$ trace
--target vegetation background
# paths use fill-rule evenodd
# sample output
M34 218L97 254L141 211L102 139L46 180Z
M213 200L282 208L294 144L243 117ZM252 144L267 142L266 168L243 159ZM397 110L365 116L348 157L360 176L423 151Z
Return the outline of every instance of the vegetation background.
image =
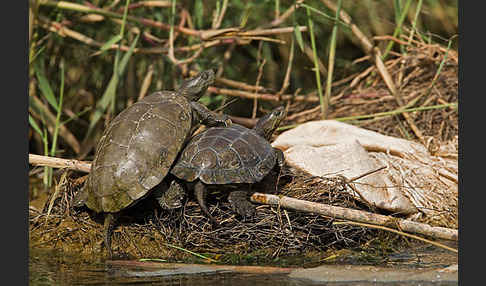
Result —
M439 74L449 51L457 51L458 17L458 1L444 0L379 0L347 1L335 0L285 1L275 0L255 1L225 0L203 1L163 1L117 0L67 1L29 0L29 153L91 161L96 143L109 120L125 108L146 95L158 90L177 88L181 80L199 71L212 68L217 72L218 80L201 101L213 109L242 118L256 118L274 106L286 104L290 109L286 128L303 121L344 116L362 116L368 113L392 111L408 105L400 100L399 89L384 80L389 94L397 98L397 104L373 110L361 110L353 107L344 109L337 102L352 91L346 88L351 83L371 75L386 80L386 71L380 70L379 62L406 56L412 39L422 45L439 45L442 51L432 70ZM51 171L46 167L44 172L38 169L32 171L43 175L44 184L51 185ZM421 140L420 133L404 132L410 139ZM371 87L377 81L369 78L361 84ZM336 21L339 12L341 21ZM378 67L369 73L371 67Z
M343 121L385 134L417 141L425 145L432 155L439 153L457 161L458 113L458 1L442 0L326 0L292 1L270 0L263 1L217 0L210 1L114 0L71 1L29 0L29 153L89 161L93 158L95 146L110 120L124 109L154 91L176 89L183 79L203 70L214 69L218 77L201 101L211 109L231 115L234 122L248 125L275 106L284 105L288 108L288 116L278 132L308 121L326 118ZM181 258L180 249L167 248L167 242L195 252L228 253L220 260L233 264L239 263L240 255L248 255L249 262L260 256L272 259L289 250L314 252L318 261L328 255L323 250L359 245L367 262L384 259L381 254L395 252L397 239L389 234L381 235L369 229L333 224L325 218L289 212L295 230L293 240L272 225L279 219L271 210L260 211L259 228L233 220L215 232L198 219L200 208L191 204L180 217L186 218L179 225L172 215L162 214L152 225L153 209L142 206L132 212L144 219L124 225L118 235L118 246L135 256L160 257L160 249L167 251L164 257ZM29 170L29 238L32 245L81 252L91 255L102 234L100 224L94 224L88 213L70 214L69 198L82 183L80 173L70 177L64 170L32 165ZM294 191L291 196L324 203L332 189L323 194L323 183L295 174L282 191ZM348 208L370 210L339 192L339 196L331 196L334 203ZM444 226L457 228L457 206L447 215L451 218ZM225 205L215 209L224 217ZM215 242L221 249L208 251ZM299 232L297 226L314 233ZM129 243L132 238L140 243L134 246ZM228 239L229 232L235 240ZM294 190L306 190L299 194Z

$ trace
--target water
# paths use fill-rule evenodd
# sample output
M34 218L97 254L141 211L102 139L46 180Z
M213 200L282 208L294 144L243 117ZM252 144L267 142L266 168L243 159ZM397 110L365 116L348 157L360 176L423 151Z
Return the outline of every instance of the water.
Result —
M79 257L52 250L30 249L29 258L29 285L202 285L232 285L236 286L251 285L273 286L280 285L286 286L321 285L331 285L335 286L348 285L435 285L458 285L457 281L446 281L438 282L433 279L422 281L354 282L320 282L297 278L292 278L285 274L240 274L210 270L205 265L193 266L183 270L177 269L145 269L114 266L110 264L106 264L101 260L89 261ZM360 273L350 265L341 265L333 271L325 270L327 276L343 275L350 280L359 279ZM384 277L394 272L396 268L387 268L379 277Z
M124 269L107 265L103 261L88 262L76 257L64 254L58 251L31 249L29 255L29 285L143 285L233 285L237 286L248 285L279 285L290 286L311 285L307 282L289 278L285 275L260 275L252 274L216 273L184 274L168 275L162 272Z

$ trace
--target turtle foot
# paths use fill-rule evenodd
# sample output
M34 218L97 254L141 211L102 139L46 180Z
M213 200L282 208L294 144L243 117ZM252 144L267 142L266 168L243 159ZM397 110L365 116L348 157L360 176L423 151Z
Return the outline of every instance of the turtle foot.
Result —
M170 210L179 208L183 206L185 191L181 184L174 180L173 180L168 188L163 184L158 188L154 189L154 195L161 208L166 210Z
M245 220L254 217L256 212L256 208L247 198L247 192L243 191L232 191L228 197L228 201L229 201L232 209Z

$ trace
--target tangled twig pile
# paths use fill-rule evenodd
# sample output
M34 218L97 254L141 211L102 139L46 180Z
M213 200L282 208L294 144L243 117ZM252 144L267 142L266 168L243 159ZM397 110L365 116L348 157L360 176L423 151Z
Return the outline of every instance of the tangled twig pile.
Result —
M223 254L228 253L237 255L256 254L266 257L276 257L294 255L301 255L311 252L319 252L346 247L355 247L375 236L377 231L358 226L342 225L333 225L333 219L313 214L308 214L267 205L258 206L257 214L250 220L245 221L235 216L226 200L227 193L218 188L208 196L208 205L213 216L220 222L220 226L214 227L204 215L194 199L190 197L183 208L168 213L157 208L157 204L149 197L133 207L126 210L121 219L121 226L114 233L114 249L135 257L181 257L166 245L175 245L194 252ZM102 228L101 220L87 210L73 211L70 206L70 200L81 185L82 179L72 179L54 201L50 215L47 219L47 207L40 213L30 210L31 244L82 252L88 254L97 249L102 238ZM347 186L341 178L319 178L301 174L281 177L281 194L301 199L357 209L371 210L356 200L349 194L341 190Z

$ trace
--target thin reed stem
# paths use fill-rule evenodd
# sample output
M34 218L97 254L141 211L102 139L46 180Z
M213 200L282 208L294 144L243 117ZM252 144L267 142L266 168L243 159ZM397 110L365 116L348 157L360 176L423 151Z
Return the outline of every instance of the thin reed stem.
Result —
M308 21L308 27L311 41L312 53L313 51L314 68L319 97L320 104L321 108L321 115L324 120L327 111L325 106L321 83L318 60L317 51L316 49L315 38L313 27L313 23L311 17L310 10L307 6L306 9Z
M339 21L339 17L341 6L342 1L338 0L338 6L335 15L335 20L332 32L330 44L329 60L328 65L328 71L326 85L326 89L325 96L323 104L322 111L322 119L326 119L330 100L332 84L334 66L335 60L336 47L336 43Z
M401 30L401 27L406 16L408 12L412 0L407 0L407 1L403 9L401 12L400 18L398 20L397 25L394 31L393 36L393 37L397 37ZM394 44L394 41L390 41L387 46L382 56L382 60L385 60L388 54L392 48Z

